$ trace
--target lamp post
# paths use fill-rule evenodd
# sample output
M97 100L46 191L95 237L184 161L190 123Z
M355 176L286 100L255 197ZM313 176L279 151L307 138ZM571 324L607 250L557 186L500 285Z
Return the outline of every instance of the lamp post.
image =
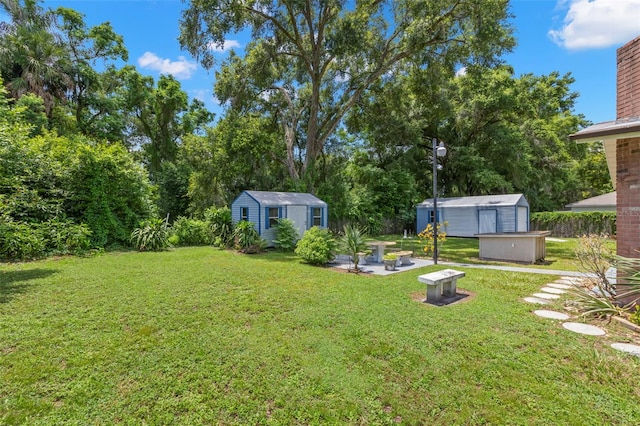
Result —
M443 142L438 143L437 138L433 138L432 143L433 181L433 243L434 249L433 255L434 265L437 265L437 248L438 230L437 225L438 224L437 215L437 157L441 157L445 156L447 151Z

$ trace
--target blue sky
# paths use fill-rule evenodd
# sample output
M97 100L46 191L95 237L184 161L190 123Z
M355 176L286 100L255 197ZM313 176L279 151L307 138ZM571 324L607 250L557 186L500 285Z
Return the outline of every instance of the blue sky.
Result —
M512 0L510 4L518 47L504 59L515 68L516 75L531 73L538 75L558 71L562 74L570 72L576 81L572 88L580 94L574 112L584 114L589 121L597 122L615 119L616 49L640 34L640 0ZM77 10L85 15L85 22L91 26L109 20L117 33L123 35L129 54L129 62L137 67L140 72L157 78L162 73L170 73L180 80L183 88L189 95L203 100L209 109L220 115L221 109L213 97L214 70L207 72L187 52L181 51L177 39L179 34L178 21L186 4L178 0L45 0L43 6L53 8L62 6ZM225 47L240 49L248 41L240 38L228 40ZM221 49L221 58L226 53Z

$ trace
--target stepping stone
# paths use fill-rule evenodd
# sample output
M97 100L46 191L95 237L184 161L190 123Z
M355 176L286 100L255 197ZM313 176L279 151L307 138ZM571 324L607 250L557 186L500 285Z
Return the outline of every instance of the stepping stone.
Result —
M545 300L539 298L533 297L526 297L522 300L524 300L527 302L537 304L548 304L549 302Z
M571 322L567 322L562 324L563 327L568 330L581 334L596 336L604 335L605 331L598 327L591 325L580 323Z
M550 287L558 289L562 289L567 290L565 289L570 289L574 286L563 284L554 283L550 283L545 286Z
M614 343L610 345L615 349L640 357L640 346L626 343Z
M550 287L543 287L541 290L544 292L558 295L566 293L566 291L564 290L559 289Z
M572 286L576 286L581 284L581 280L567 279L563 278L561 279L555 280L554 283L568 285Z
M541 317L551 319L561 320L565 320L569 319L569 315L559 312L548 310L537 310L533 313Z
M537 298L548 300L560 299L559 298L561 297L558 295L546 293L534 293L533 296Z

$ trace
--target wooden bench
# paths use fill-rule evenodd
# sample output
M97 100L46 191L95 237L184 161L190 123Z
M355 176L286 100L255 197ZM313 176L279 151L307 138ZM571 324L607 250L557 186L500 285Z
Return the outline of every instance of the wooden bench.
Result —
M465 272L448 269L421 275L418 278L419 281L427 285L426 299L425 302L434 303L440 302L445 297L452 297L456 295L457 287L457 279L465 276Z
M413 254L413 252L411 251L394 251L393 254L397 256L401 261L401 265L411 265L410 258Z

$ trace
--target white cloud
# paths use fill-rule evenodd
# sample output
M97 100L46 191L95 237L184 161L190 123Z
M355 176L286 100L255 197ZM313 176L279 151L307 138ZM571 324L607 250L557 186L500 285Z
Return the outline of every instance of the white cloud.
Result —
M234 48L240 48L241 44L236 40L225 40L222 45L219 45L212 43L209 44L209 49L212 51L222 53Z
M463 66L455 72L455 76L458 77L465 76L467 73L467 68Z
M151 52L146 52L138 59L138 63L141 67L157 71L163 74L170 74L179 79L189 79L197 69L197 65L196 62L188 61L184 56L179 56L177 61L172 61L168 59L164 59Z
M568 8L562 28L551 30L547 33L555 43L569 50L576 50L594 48L603 48L625 43L640 35L640 0L558 0L558 8Z

